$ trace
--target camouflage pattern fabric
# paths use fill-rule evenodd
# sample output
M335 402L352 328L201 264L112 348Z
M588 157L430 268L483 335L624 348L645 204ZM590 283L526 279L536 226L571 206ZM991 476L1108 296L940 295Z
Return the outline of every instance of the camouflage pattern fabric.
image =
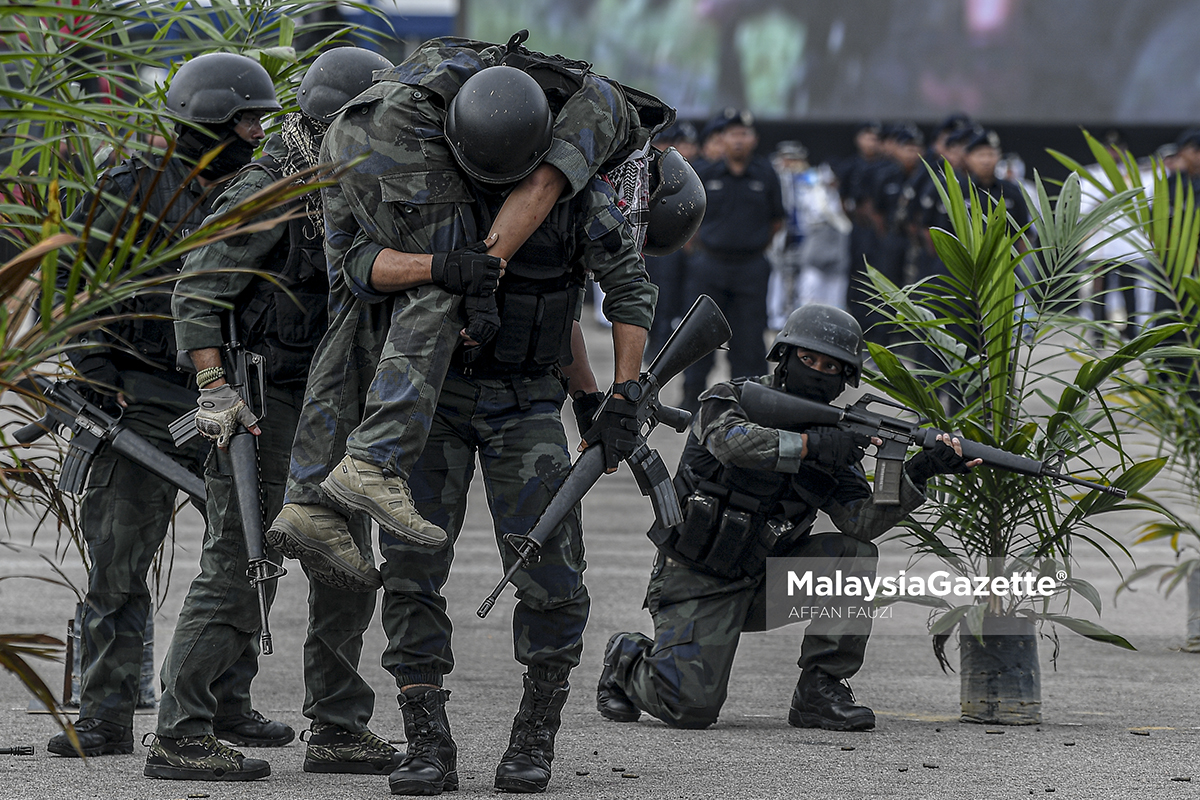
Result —
M454 546L462 529L470 483L478 456L505 570L515 561L515 552L502 536L529 532L572 464L559 412L566 393L558 377L467 380L452 370L445 382L426 447L411 475L410 486L419 513L448 532L452 544L438 551L413 547L385 534L381 536L382 574L384 584L383 623L389 642L381 660L400 686L416 683L442 685L442 677L453 669L452 626L441 591L450 572ZM562 682L578 663L590 602L582 577L585 565L578 507L550 537L533 566L515 574L517 604L513 617L515 657L535 680Z
M248 581L246 549L227 456L217 450L206 476L208 519L201 559L201 571L192 584L161 673L163 688L157 733L170 739L212 733L211 719L249 712L248 675L243 706L231 709L221 696L222 672L243 648L257 652L260 625L256 592ZM304 647L305 698L303 710L306 717L354 732L365 730L373 711L374 693L357 672L364 633L374 612L375 594L342 591L310 580L309 627ZM231 237L192 252L185 263L185 276L173 303L177 339L184 350L217 347L223 344L218 301L234 302L260 277L233 268L249 269L261 264L288 230L284 224L251 234ZM304 394L301 390L268 385L266 410L257 442L263 517L268 524L280 511ZM243 172L215 203L214 214L239 202L272 183L266 170L253 169ZM369 559L369 528L363 516L349 520L350 534ZM269 138L263 151L283 163L288 153L279 136ZM279 564L280 555L268 550L268 558ZM276 583L268 583L268 597L273 597Z
M81 505L81 522L90 562L81 636L83 650L80 701L80 718L96 718L124 726L132 725L142 663L144 629L152 598L146 579L152 560L167 533L180 494L177 488L106 447L94 459ZM164 453L200 474L209 448L207 440L176 448L167 432L169 422L195 406L196 393L144 372L123 372L120 379L129 404L122 417L125 424Z
M369 389L379 401L404 402L405 408L394 408L382 434L367 432L355 454L368 460L391 461L406 472L421 449L448 356L463 325L461 299L430 285L392 295L379 294L370 285L370 271L379 252L386 247L409 253L433 253L457 249L481 240L472 193L442 136L446 107L468 77L503 58L503 47L450 37L428 41L347 107L324 136L321 161L341 161L368 156L336 185L323 191L330 284L330 328L314 359L293 454L286 502L320 503L317 486L344 454L350 433L364 420ZM589 75L582 90L568 100L555 122L555 141L546 160L567 175L572 195L587 186L593 174L627 142L638 138L630 123L637 116L618 86ZM373 446L396 452L391 459L370 454ZM389 335L394 336L379 374L375 373ZM402 430L388 443L389 427Z
M206 475L208 522L200 561L201 571L191 585L161 672L162 687L157 734L174 739L212 733L212 717L233 716L251 711L248 695L237 708L216 693L217 679L247 648L256 650L260 624L256 593L246 577L248 562L228 455L216 449ZM373 709L374 693L357 672L363 636L374 610L375 594L341 591L310 580L310 625L304 648L305 690L304 716L355 731L365 730ZM263 432L257 439L264 519L272 519L281 507L291 447L302 398L300 391L268 386L267 413L259 424ZM367 545L367 526L359 519L350 528L360 546ZM280 555L268 549L267 557L279 564ZM268 583L268 599L273 599L276 583Z
M636 632L620 638L614 675L616 683L638 707L674 727L701 728L714 724L726 699L730 674L741 633L765 630L765 576L731 580L703 573L659 554L646 594L646 603L654 622L654 639ZM798 663L801 670L817 667L838 679L854 676L862 664L871 627L870 618L814 619L805 630ZM878 554L874 545L841 534L805 536L785 555L826 559L871 557Z
M655 622L655 635L628 634L621 641L615 680L638 707L676 727L704 727L715 722L726 697L730 670L741 632L765 630L765 575L733 579L712 575L658 554L645 601ZM870 541L890 529L925 500L924 494L905 474L899 506L876 505L864 475L858 468L840 468L831 473L838 485L820 507L839 530L839 534L805 535L787 550L772 555L833 559L877 556L877 549ZM752 424L740 404L741 382L725 382L701 394L701 405L693 425L693 433L721 464L774 472L796 473L801 467L799 434ZM816 619L807 626L798 663L802 670L816 666L838 679L850 677L860 668L871 628L869 618ZM764 385L773 385L773 375L753 379Z

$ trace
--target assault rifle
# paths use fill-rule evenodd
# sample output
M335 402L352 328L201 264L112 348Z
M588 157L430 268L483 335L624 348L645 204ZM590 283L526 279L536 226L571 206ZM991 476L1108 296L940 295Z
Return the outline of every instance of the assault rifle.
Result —
M646 371L638 378L643 392L637 402L639 442L627 460L643 495L651 498L658 524L669 528L682 522L683 518L669 472L658 453L649 447L646 438L657 424L663 423L679 432L687 431L691 418L690 412L664 405L659 400L660 388L683 370L729 340L731 329L715 302L706 295L700 295ZM560 523L605 472L603 445L598 443L584 450L528 534L509 534L504 538L517 552L517 560L477 611L479 618L486 617L501 593L519 570L527 566Z
M270 561L265 555L262 502L260 488L256 437L240 423L229 441L228 450L241 523L248 556L248 576L250 583L257 591L261 625L261 652L265 655L273 654L273 644L269 624L265 583L286 574L285 568ZM251 411L261 421L265 415L265 360L261 355L248 351L241 340L233 314L228 314L226 344L221 348L227 381L238 393ZM171 422L170 429L176 445L184 443L199 435L195 423L196 409Z
M880 404L907 410L903 405L868 393L849 407L842 408L809 400L753 382L747 382L742 386L741 405L751 422L768 427L799 431L818 426L833 426L843 430L881 439L884 443L877 448L874 494L877 504L898 505L903 466L908 447L915 446L928 449L938 445L937 436L944 432L913 422L878 414L868 410L870 406ZM1075 477L1063 472L1064 453L1060 452L1046 461L1039 461L960 437L963 458L967 460L982 459L984 466L1079 485L1123 498L1128 494L1125 490Z
M49 433L71 430L69 445L58 480L59 488L66 493L77 494L83 490L94 458L102 447L107 446L128 459L187 493L200 502L205 501L205 487L203 481L124 424L119 416L113 417L87 400L69 380L52 381L40 375L33 374L17 385L31 393L38 392L45 398L45 413L41 419L23 426L13 433L13 438L20 444L29 445Z

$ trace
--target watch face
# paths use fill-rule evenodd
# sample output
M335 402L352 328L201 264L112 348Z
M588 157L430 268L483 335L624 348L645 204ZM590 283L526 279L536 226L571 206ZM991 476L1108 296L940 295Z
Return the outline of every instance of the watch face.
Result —
M642 387L637 381L627 381L618 386L618 391L622 394L629 400L635 402L639 400L642 394Z

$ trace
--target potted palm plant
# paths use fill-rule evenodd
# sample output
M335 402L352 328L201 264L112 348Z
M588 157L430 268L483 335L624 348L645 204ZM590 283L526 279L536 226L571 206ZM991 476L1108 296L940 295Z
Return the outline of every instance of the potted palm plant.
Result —
M1100 170L1090 169L1060 153L1051 153L1081 179L1089 182L1095 192L1110 199L1125 196L1119 207L1120 222L1137 235L1131 241L1146 243L1140 247L1143 277L1155 291L1158 308L1149 323L1175 327L1170 340L1176 347L1158 351L1162 359L1151 364L1147 381L1125 380L1119 396L1128 414L1128 424L1156 436L1159 453L1168 459L1167 484L1155 493L1163 499L1164 515L1143 525L1134 544L1168 540L1176 555L1174 562L1147 565L1132 572L1118 588L1118 595L1143 578L1158 575L1158 586L1169 595L1182 583L1187 589L1187 626L1183 651L1200 653L1200 529L1184 515L1173 511L1183 506L1192 513L1200 509L1200 383L1196 349L1200 344L1200 272L1197 262L1200 216L1193 190L1185 181L1171 178L1161 161L1153 159L1148 170L1140 170L1129 151L1111 151L1085 131L1084 136Z
M1087 234L1116 212L1129 193L1118 193L1087 214L1081 214L1079 177L1069 177L1053 201L1037 176L1033 232L1014 229L1004 207L960 184L949 169L941 191L954 231L931 231L946 273L900 289L874 270L869 271L884 317L906 340L891 350L869 344L874 370L869 382L940 427L985 444L1042 461L1055 460L1088 477L1135 493L1125 500L1093 490L1081 494L1067 486L983 467L929 487L930 500L896 535L922 557L935 557L961 577L995 579L1021 572L1054 579L1051 594L922 599L935 610L931 627L935 651L944 670L946 638L959 631L963 721L1029 725L1040 721L1040 684L1036 644L1040 626L1059 625L1094 640L1134 649L1128 640L1071 611L1071 604L1081 598L1101 613L1100 592L1076 570L1075 548L1085 543L1113 562L1113 553L1128 555L1124 545L1098 525L1100 515L1147 506L1136 492L1163 467L1163 458L1135 462L1124 452L1120 433L1104 395L1116 374L1176 329L1163 328L1144 335L1101 358L1082 348L1087 323L1063 309L1078 283L1076 268L1089 255L1083 247ZM905 363L894 353L908 345L917 361Z

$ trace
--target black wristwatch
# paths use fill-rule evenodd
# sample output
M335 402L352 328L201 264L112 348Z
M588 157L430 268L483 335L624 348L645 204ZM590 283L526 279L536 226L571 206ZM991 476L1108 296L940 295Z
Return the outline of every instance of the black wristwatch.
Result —
M629 380L624 382L614 384L611 391L615 394L621 394L629 401L635 403L639 401L643 393L643 388L639 382L635 380Z

